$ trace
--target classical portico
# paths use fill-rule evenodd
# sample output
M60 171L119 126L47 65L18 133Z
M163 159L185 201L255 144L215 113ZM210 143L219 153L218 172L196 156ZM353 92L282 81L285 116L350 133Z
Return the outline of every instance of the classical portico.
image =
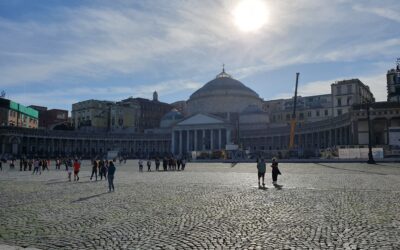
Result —
M212 115L199 113L188 117L175 125L172 129L171 136L171 149L174 154L185 154L192 151L213 151L225 149L225 145L231 142L231 133L232 129L231 124L220 118Z

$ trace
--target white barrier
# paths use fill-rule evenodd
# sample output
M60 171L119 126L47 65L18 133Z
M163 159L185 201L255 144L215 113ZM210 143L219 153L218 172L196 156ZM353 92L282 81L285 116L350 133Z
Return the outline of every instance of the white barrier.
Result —
M338 152L339 154L339 159L368 159L368 155L369 149L367 148L339 148ZM372 152L374 160L375 159L384 159L383 148L372 148Z

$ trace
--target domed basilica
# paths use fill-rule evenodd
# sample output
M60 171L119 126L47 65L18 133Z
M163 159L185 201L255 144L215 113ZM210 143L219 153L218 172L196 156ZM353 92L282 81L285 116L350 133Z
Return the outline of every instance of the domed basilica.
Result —
M223 70L221 73L216 76L216 78L210 81L192 94L187 102L187 110L189 115L200 113L214 114L226 119L232 120L229 118L233 114L239 114L249 106L251 105L261 107L262 101L258 94L239 81L233 78Z
M225 149L226 145L237 143L237 125L239 122L246 126L257 126L257 124L266 124L269 120L267 114L261 110L263 100L259 96L256 92L246 86L225 72L225 68L215 78L193 93L186 102L186 117L174 110L164 116L159 127L163 128L170 127L172 131L172 152L176 154L180 154L192 151L219 150Z

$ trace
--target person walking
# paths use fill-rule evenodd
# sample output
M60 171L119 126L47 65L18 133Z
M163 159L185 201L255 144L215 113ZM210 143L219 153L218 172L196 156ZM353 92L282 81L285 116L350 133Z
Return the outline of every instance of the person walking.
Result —
M106 179L106 173L105 175L106 170L106 166L105 166L106 164L104 160L101 160L100 163L100 167L99 165L100 171L99 169L100 175L100 179L102 180L104 176L105 181Z
M139 159L138 166L139 164L139 172L143 172L143 163L142 159Z
M33 169L33 173L31 174L35 174L35 171L37 175L39 172L40 167L39 160L37 159L35 159L33 164L34 168Z
M60 168L61 162L59 158L57 158L55 162L56 170L60 170Z
M33 164L33 160L31 159L29 159L28 164L28 171L31 171L32 169Z
M13 170L15 166L14 162L14 159L10 160L10 166L9 164L10 171L12 168Z
M177 159L173 157L173 163L172 167L173 171L176 171L177 165Z
M71 182L72 171L72 167L67 164L66 165L66 169L69 182Z
M27 172L28 166L28 160L26 159L25 158L23 162L24 168L23 166L25 172L26 170Z
M163 159L163 170L166 171L167 171L168 164L168 160L165 156Z
M170 158L169 156L168 163L168 170L171 171L172 170L173 160L172 155Z
M265 188L265 183L264 181L266 169L266 164L264 159L262 157L262 159L257 161L258 178L258 187L261 188L260 179L262 179L262 187Z
M159 171L160 161L158 157L156 157L155 162L156 167L156 171Z
M151 162L150 157L147 161L147 164L148 170L146 171L151 172Z
M48 172L49 170L48 166L48 162L45 158L42 162L43 166L43 172L46 168Z
M116 169L113 162L111 161L110 161L108 169L108 180L109 188L109 192L114 191L114 185L113 180L114 182L114 176Z
M271 166L272 170L272 175L273 185L275 186L279 185L277 184L278 176L279 175L281 175L281 173L278 167L278 163L275 157L274 159L273 157Z
M186 170L185 169L186 164L186 160L184 157L181 162L182 166L182 171Z
M81 165L79 161L77 160L79 159L75 159L73 166L74 170L74 181L79 181L79 173Z
M97 180L98 164L96 160L93 160L92 167L92 171L91 175L90 180L92 180L94 174L97 182Z
M180 156L177 160L177 170L180 171L181 164L181 160Z

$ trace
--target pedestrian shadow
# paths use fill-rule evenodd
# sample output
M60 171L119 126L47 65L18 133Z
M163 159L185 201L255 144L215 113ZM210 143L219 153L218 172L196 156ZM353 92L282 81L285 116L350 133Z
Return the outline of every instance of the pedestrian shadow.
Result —
M72 181L74 180L70 181L77 184L83 184L90 183L95 182L90 180L84 181Z
M387 174L382 173L378 172L362 170L347 169L345 168L336 167L320 163L314 163L314 164L328 168L330 168L338 170L343 170L351 172L358 172L372 174L381 175L386 176Z
M393 167L395 166L391 165L380 163L376 163L376 165L388 167Z
M44 185L49 185L60 184L69 182L68 179L67 180L54 182L48 182Z
M83 197L73 201L70 203L75 203L88 200L94 198L102 196L106 194L109 194L109 192L105 192L103 193L102 193L86 197Z
M238 163L239 162L232 162L231 165L231 167L235 167Z

